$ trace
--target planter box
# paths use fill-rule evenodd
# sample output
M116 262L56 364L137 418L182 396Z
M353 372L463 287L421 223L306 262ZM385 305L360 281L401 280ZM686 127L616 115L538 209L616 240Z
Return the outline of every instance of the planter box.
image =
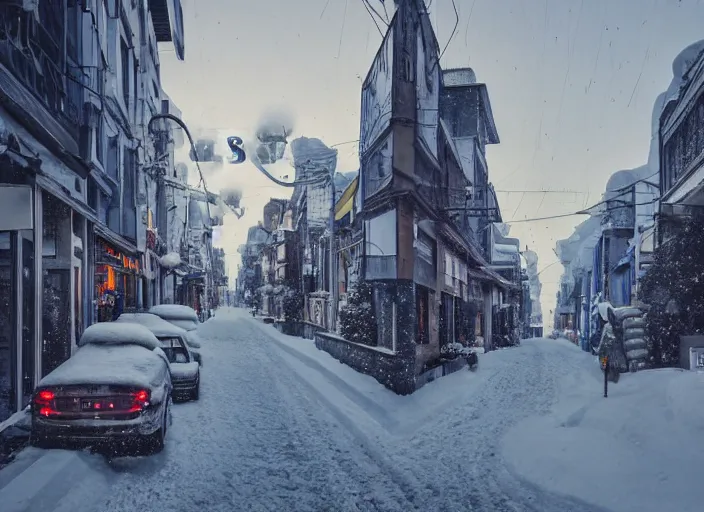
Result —
M403 395L411 394L415 389L415 359L411 357L404 357L398 354L382 349L350 342L338 336L319 331L315 336L315 344L318 349L328 352L331 356L359 372L373 377L383 385L398 394Z
M304 331L304 326L302 322L296 322L276 321L274 324L275 328L280 332L287 335L299 337L303 337Z

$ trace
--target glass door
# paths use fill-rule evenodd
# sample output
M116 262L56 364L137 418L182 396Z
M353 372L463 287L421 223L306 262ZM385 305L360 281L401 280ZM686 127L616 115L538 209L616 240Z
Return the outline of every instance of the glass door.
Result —
M15 233L5 231L0 233L0 422L8 418L16 409L16 374L17 365L16 358L17 319L16 308L17 304L16 297L17 293L15 265L16 239Z
M20 297L21 309L21 333L22 355L21 359L22 391L22 398L21 407L28 405L31 399L35 384L35 367L36 355L34 314L35 310L35 257L33 235L33 231L28 230L18 232L18 261L21 271L17 281L21 283Z

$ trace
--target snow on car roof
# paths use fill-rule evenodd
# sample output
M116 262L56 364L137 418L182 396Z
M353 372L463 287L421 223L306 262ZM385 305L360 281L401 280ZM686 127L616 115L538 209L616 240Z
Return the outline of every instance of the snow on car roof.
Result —
M185 334L185 330L167 321L156 315L148 313L122 313L115 322L138 324L143 326L150 330L156 337L177 336Z
M163 357L159 354L160 350L149 350L137 344L120 346L109 345L90 344L82 347L70 358L42 379L39 383L39 387L50 386L77 385L118 385L153 389L163 377L163 368L168 364ZM139 330L146 329L135 325ZM125 326L121 323L120 328Z
M149 313L154 314L164 319L175 320L192 320L198 322L198 315L192 308L183 305L169 304L163 304L161 305L156 305L149 309Z
M91 344L102 345L121 345L130 344L139 345L150 350L160 347L160 343L152 332L144 326L135 323L121 322L105 322L92 325L86 329L77 344L80 347Z
M199 325L199 323L193 320L188 319L169 319L165 320L174 325L187 331L193 331L197 329Z

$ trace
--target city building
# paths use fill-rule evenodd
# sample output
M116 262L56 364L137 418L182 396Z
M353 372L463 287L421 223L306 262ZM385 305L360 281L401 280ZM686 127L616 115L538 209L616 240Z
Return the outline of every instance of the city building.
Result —
M151 114L158 112L161 90L156 42L173 41L178 57L183 58L184 43L180 1L119 2L115 0L68 1L64 2L1 2L0 23L4 35L0 40L0 293L4 306L0 315L0 422L26 405L37 381L71 356L85 327L96 321L112 319L118 311L145 306L152 296L146 267L153 269L146 249L148 222L154 222L154 211L139 188L153 165L144 139Z

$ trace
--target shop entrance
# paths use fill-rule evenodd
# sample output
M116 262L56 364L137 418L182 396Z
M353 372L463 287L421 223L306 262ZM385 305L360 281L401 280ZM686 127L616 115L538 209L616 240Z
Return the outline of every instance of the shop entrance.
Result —
M35 365L34 324L34 296L35 290L34 269L34 246L32 229L18 231L0 231L0 422L6 419L13 413L21 409L29 403L34 386Z

